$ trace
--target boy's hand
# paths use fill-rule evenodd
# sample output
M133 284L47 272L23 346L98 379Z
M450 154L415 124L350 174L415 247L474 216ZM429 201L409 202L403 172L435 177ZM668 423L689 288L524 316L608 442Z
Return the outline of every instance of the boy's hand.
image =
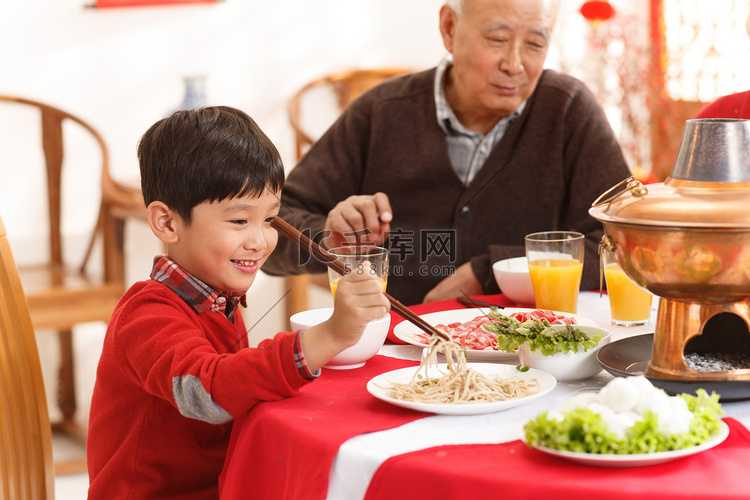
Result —
M382 290L382 282L375 277L367 273L352 272L340 280L334 300L334 312L328 321L336 339L340 341L347 347L356 344L368 322L384 317L390 309L390 304ZM366 270L370 265L363 265Z
M328 320L305 331L302 336L302 348L309 370L314 371L321 367L343 350L357 343L368 323L384 316L390 309L390 304L382 290L382 283L375 277L366 273L360 274L353 272L339 280L334 303L334 312Z

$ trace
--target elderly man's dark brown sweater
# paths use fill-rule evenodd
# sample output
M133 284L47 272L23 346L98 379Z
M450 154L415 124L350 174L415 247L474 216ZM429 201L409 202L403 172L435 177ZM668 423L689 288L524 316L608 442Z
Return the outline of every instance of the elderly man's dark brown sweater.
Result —
M352 195L384 192L389 196L393 211L390 243L391 257L388 292L407 305L421 302L427 292L457 267L468 260L486 293L498 292L490 264L504 258L524 255L524 236L531 232L551 230L575 230L586 234L586 253L582 289L599 287L597 245L602 235L602 226L587 213L596 197L630 174L619 145L601 107L583 83L571 77L546 69L521 115L515 119L471 183L466 187L454 173L448 157L445 136L437 123L433 89L434 69L389 80L364 94L351 105L290 173L283 192L281 217L320 240L326 215L338 202ZM293 274L303 272L323 272L325 267L282 238L277 249L262 269L270 274Z

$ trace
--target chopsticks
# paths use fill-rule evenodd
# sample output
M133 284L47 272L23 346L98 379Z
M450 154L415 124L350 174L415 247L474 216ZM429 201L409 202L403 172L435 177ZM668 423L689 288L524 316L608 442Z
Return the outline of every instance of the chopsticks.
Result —
M281 218L277 216L272 219L270 225L282 235L298 245L301 249L306 251L340 274L345 275L347 271L345 266L340 260L302 233ZM396 299L384 292L384 294L391 304L393 310L413 324L431 335L440 337L451 342L450 336L438 330L433 326L428 323Z
M484 301L473 299L467 296L459 296L456 300L461 304L468 307L481 308L488 308L494 312L504 309L504 306L502 306Z

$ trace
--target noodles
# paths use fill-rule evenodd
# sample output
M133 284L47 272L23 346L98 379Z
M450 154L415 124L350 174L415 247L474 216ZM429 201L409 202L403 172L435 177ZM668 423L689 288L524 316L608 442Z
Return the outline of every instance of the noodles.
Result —
M392 395L395 399L425 403L470 403L503 401L522 397L539 392L538 380L515 377L503 379L498 377L486 376L468 367L464 351L458 344L433 335L430 340L426 355L409 383L394 383L392 387ZM437 377L428 375L429 367L438 365L437 356L440 351L445 353L448 370Z

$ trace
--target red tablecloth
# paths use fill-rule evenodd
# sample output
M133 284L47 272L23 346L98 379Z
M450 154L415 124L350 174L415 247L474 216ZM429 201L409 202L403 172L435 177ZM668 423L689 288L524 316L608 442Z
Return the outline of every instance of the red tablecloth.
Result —
M363 367L352 370L323 370L320 378L302 389L297 397L259 404L246 415L236 419L224 470L220 479L221 498L245 498L245 492L251 491L254 498L273 499L323 499L326 495L330 468L341 444L348 439L359 434L393 428L429 415L399 408L372 398L366 390L366 382L378 374L408 366L417 366L417 362L376 356ZM416 305L410 308L419 314L466 307L454 300ZM510 306L514 304L500 295L475 297L480 300ZM393 311L389 338L398 343L404 343L392 336L392 328L404 319ZM238 448L242 453L233 453ZM276 452L275 457L269 450Z
M463 309L467 307L455 300L444 300L446 301L433 302L411 306L408 308L419 315L454 309ZM497 295L482 295L470 297L473 299L480 300L502 306L507 307L520 307L503 295L499 294ZM405 319L394 311L391 311L391 321L390 328L387 339L392 342L398 344L403 344L405 343L393 335L393 328Z
M372 478L365 500L408 500L426 498L433 500L468 498L507 498L571 500L630 500L634 498L657 498L661 500L679 500L693 498L705 500L749 499L750 493L745 476L750 456L750 432L736 420L726 418L731 433L724 442L712 449L667 463L640 467L612 468L578 464L531 449L519 440L500 444L440 446L393 457L383 463Z
M366 383L375 376L388 371L410 366L417 366L417 362L377 356L360 368L349 370L323 370L320 378L304 387L298 396L274 402L260 403L247 414L235 420L227 458L220 480L221 498L242 499L246 498L269 499L303 499L320 500L326 497L330 468L341 444L348 439L360 434L393 428L428 415L396 407L372 397L366 390Z
M661 500L684 498L719 499L750 498L750 490L744 485L744 473L750 458L750 432L733 419L726 419L732 431L726 441L714 449L669 463L637 468L609 468L581 465L531 450L517 440L508 443L442 446L394 456L382 464L375 474L367 491L366 500L485 498L489 497L518 498L604 499L609 500L657 497ZM275 402L261 403L245 416L236 420L227 460L220 481L221 499L259 498L264 500L285 499L321 500L326 497L331 466L341 444L359 434L394 428L429 415L398 408L371 397L366 390L366 381L379 374L407 366L416 366L417 362L377 356L360 369L340 371L324 370L320 379L303 388L299 396ZM414 306L410 308L419 314L464 307L455 300ZM514 306L501 296L476 297L499 305ZM394 314L393 327L402 319Z

